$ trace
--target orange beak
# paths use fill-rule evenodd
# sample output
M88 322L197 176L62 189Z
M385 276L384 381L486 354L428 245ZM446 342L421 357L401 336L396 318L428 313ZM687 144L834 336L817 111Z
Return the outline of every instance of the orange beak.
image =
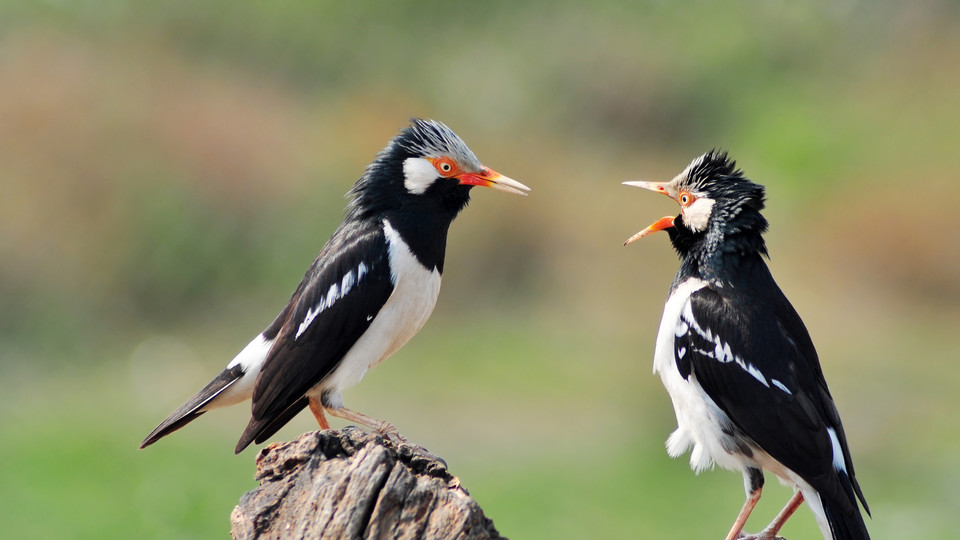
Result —
M653 233L673 227L675 218L674 216L665 216L651 225L632 236L624 242L624 246L649 235Z
M463 185L471 185L487 187L506 192L526 196L531 189L520 182L514 180L486 167L482 167L479 173L464 173L454 176Z
M667 216L660 219L631 237L624 242L625 246L635 241L645 237L653 233L674 227L675 216ZM635 187L639 187L661 193L675 200L677 195L676 191L671 182L661 182L631 181L622 184Z

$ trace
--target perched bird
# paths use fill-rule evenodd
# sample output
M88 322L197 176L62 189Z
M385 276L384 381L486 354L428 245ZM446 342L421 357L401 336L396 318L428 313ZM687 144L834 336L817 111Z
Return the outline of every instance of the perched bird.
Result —
M359 382L367 370L386 359L418 332L434 309L440 286L449 226L468 201L473 186L483 186L526 196L529 188L482 165L472 151L448 126L436 121L415 119L379 153L347 195L351 196L345 219L319 253L279 316L235 357L220 374L161 423L142 441L141 449L184 426L207 411L252 399L252 416L236 447L237 454L253 442L262 443L308 405L322 429L329 428L324 412L399 437L395 426L344 407L342 391Z
M724 152L711 151L699 157L669 182L629 182L625 184L663 193L681 205L680 215L664 217L627 240L626 244L665 229L682 262L671 286L656 341L654 366L671 398L679 426L667 440L667 452L674 458L692 448L690 463L696 473L715 464L727 469L742 471L747 499L726 538L774 538L780 528L805 499L826 539L869 539L856 499L870 512L858 483L840 417L827 386L814 345L801 319L774 280L763 258L768 253L762 236L769 225L760 212L764 206L764 187L748 180ZM756 536L740 534L760 495L766 469L794 488L795 494L773 522Z

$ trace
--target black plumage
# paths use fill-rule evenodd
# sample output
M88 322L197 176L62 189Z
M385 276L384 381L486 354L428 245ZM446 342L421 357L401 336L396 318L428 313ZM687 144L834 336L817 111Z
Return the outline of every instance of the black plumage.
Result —
M767 250L762 236L768 224L760 212L764 206L764 187L747 180L725 153L712 151L693 161L688 168L670 182L630 182L626 183L664 193L682 204L679 216L663 218L632 238L628 242L665 229L681 259L681 267L671 286L658 337L655 364L674 403L679 426L667 445L674 457L692 446L691 465L698 470L716 464L743 472L748 499L728 538L737 538L764 485L761 470L768 469L799 490L786 509L758 538L771 538L800 502L806 498L827 538L858 539L869 538L856 499L870 513L854 473L853 465L840 417L826 383L814 345L803 322L773 278L765 262Z

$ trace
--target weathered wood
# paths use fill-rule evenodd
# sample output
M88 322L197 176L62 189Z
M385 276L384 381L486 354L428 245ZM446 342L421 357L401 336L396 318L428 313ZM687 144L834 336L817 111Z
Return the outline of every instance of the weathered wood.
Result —
M260 481L260 487L245 494L231 516L233 537L239 539L298 538L453 539L468 540L501 538L493 524L441 460L412 445L401 443L397 445L379 435L353 428L308 433L291 442L268 445L258 454L256 479Z

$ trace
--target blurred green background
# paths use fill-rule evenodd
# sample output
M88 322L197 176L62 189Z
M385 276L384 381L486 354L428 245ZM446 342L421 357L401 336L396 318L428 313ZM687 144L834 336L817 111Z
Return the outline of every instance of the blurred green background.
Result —
M29 1L0 0L0 473L0 535L9 538L207 538L228 536L230 510L253 483L255 451L231 453L248 415L244 406L217 412L143 452L135 449L144 435L223 367L277 313L343 214L344 195L369 161L413 115L444 120L464 138L484 163L534 188L527 199L481 189L451 230L443 292L432 320L411 343L345 395L348 406L387 420L446 460L504 535L516 538L720 538L744 500L740 475L720 470L693 476L685 459L669 460L662 444L676 424L665 392L651 371L653 344L666 290L678 265L665 234L622 248L623 239L676 208L671 201L619 185L625 179L670 179L694 157L715 146L729 150L749 176L767 186L771 270L808 324L845 423L861 483L875 515L868 525L875 539L955 538L960 499L960 373L956 340L960 327L960 189L955 158L960 137L960 4L954 1L579 2L235 2ZM771 477L748 529L760 530L790 495ZM792 540L819 537L812 516L803 508L782 532ZM285 441L317 427L304 413L275 437Z

